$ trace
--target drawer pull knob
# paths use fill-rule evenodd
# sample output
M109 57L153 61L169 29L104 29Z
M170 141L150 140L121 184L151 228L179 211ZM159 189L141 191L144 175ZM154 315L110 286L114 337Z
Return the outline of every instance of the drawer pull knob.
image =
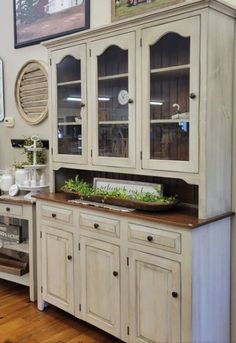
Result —
M95 223L94 224L94 228L97 229L99 228L99 224Z
M56 218L56 214L54 213L52 213L52 217L55 218Z
M10 212L10 208L8 207L6 207L6 211L9 212Z
M68 255L67 258L68 260L72 260L72 256L70 255Z
M113 276L116 277L118 276L118 272L117 271L113 271Z
M150 242L154 241L153 240L153 237L151 236L147 236L147 240Z
M172 296L173 298L177 298L178 297L178 293L176 292L172 292Z
M130 98L128 101L129 104L132 104L134 102L133 99Z
M196 94L194 93L190 93L190 99L195 99L196 98Z

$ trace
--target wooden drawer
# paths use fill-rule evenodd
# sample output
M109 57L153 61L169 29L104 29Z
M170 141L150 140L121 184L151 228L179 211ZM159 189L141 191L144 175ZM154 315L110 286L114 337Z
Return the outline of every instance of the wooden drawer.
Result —
M50 221L50 222L66 224L73 224L73 212L72 210L61 207L50 206L46 205L42 205L41 207L41 211L42 219L45 219Z
M129 223L128 228L128 240L132 242L139 243L165 250L177 253L181 253L181 234L174 232L154 228L140 225L132 223Z
M23 216L23 207L20 205L16 205L4 203L0 203L0 214L5 215L7 215L21 217Z
M80 213L79 218L79 222L80 228L85 229L91 230L95 232L106 234L106 235L119 237L119 227L120 225L119 220L110 219L105 217L98 216L85 213Z

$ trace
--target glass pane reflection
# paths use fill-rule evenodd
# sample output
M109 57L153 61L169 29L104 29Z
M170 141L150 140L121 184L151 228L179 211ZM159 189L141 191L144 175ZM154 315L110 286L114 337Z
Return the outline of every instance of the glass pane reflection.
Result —
M74 85L70 85L58 86L58 122L72 122L76 121L81 118L81 84L72 84Z
M150 159L170 160L189 161L189 122L181 122L179 123L155 123L150 125Z
M125 78L104 80L98 81L98 121L113 121L128 120L128 104L122 106L118 101L118 97L120 90L124 90L128 91L128 77L123 77Z
M81 65L80 60L78 60L71 56L66 56L62 61L62 62L57 65L57 81L58 83L74 81L82 79L81 78Z
M82 155L82 126L80 125L58 125L58 152L59 154L78 155Z
M99 125L99 156L120 157L128 157L128 124L117 125L113 125L109 124L110 125Z

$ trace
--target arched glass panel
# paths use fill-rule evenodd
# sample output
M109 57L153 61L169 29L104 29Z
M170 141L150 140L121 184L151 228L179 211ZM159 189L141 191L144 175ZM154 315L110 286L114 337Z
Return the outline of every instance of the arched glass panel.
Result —
M58 146L58 154L78 155L82 155L82 131L81 108L82 103L81 94L81 61L71 56L66 56L57 66L57 102L58 124L57 132Z
M128 50L124 50L114 45L106 49L98 58L98 136L99 156L120 157L128 157L128 138L129 124L128 103L129 97L128 74Z
M191 114L189 112L189 95L190 73L190 37L185 38L175 33L169 33L164 36L156 43L150 47L150 159L174 160L185 161L189 160L189 134L190 126L189 119Z

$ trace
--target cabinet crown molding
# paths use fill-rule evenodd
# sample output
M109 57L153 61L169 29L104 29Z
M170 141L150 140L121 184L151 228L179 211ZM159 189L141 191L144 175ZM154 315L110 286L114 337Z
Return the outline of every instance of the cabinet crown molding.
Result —
M103 26L98 28L91 29L76 33L66 36L40 43L48 49L60 47L65 44L76 42L84 40L91 38L97 38L104 33L108 34L109 32L114 33L114 31L122 29L123 30L131 28L134 26L142 25L148 22L163 20L169 17L177 16L178 15L182 15L191 11L196 11L206 9L208 8L216 10L232 17L236 19L236 8L235 6L225 2L224 0L187 0L187 1L172 6L168 6L154 11L141 14L130 18L117 21L108 25Z

